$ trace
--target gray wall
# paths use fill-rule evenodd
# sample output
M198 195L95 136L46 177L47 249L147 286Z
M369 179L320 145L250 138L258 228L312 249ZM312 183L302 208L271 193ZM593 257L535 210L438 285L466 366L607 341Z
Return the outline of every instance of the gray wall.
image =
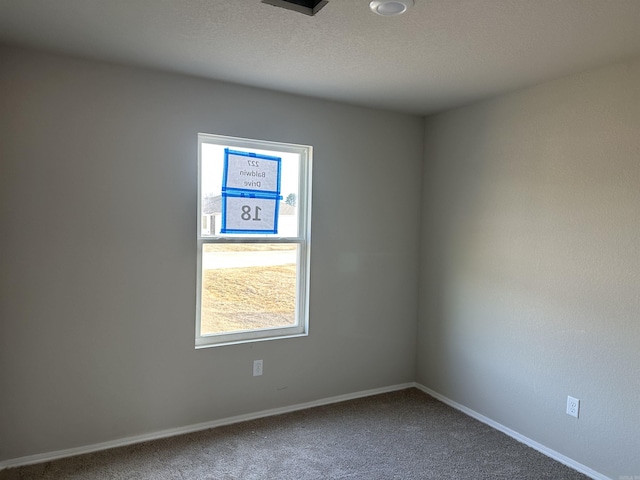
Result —
M0 47L0 460L74 447L415 380L415 366L420 201L424 119L418 117L370 110L203 80L54 56ZM196 255L197 132L212 133L314 145L310 328L309 337L198 350L194 350ZM251 377L253 359L264 359L264 376Z
M640 155L640 60L563 79L428 118L426 128L422 243L423 249L417 380L428 387L536 441L613 478L624 475L640 475ZM579 421L564 414L567 394L582 400Z

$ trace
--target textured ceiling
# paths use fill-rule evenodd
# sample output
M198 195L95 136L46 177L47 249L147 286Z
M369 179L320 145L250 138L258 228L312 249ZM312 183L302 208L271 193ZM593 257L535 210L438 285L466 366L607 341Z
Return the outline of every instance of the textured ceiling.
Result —
M384 18L370 13L367 0L332 0L314 17L267 5L257 0L0 0L0 42L132 65L139 65L362 105L425 114L635 56L640 55L640 0L416 0L416 4L405 16Z

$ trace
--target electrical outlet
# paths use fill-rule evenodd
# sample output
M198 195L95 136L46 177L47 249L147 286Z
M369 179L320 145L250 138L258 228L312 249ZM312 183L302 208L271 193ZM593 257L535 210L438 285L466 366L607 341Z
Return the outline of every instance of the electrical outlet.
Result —
M253 376L261 376L263 372L263 360L254 360L253 365Z
M566 413L578 419L579 415L580 400L576 398L569 396L567 398L567 402Z

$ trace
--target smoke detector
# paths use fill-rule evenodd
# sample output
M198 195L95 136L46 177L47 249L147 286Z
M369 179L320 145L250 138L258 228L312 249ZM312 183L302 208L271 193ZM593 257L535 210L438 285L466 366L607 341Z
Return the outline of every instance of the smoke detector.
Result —
M279 7L305 14L311 16L315 15L319 11L328 3L328 0L262 0L262 3Z
M411 7L414 5L414 0L376 0L370 2L369 7L375 13L382 16L395 16L403 14Z

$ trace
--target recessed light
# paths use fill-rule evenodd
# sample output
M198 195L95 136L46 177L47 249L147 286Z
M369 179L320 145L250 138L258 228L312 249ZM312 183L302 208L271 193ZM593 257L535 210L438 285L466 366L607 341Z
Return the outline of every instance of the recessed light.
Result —
M370 2L369 7L375 13L382 16L396 16L405 13L410 7L414 5L414 0L376 0Z

